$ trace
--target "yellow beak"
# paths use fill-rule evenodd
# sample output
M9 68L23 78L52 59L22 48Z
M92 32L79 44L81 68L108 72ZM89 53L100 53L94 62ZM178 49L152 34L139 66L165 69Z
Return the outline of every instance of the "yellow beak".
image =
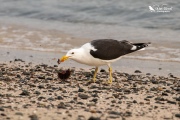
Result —
M58 64L61 64L59 63L63 62L69 58L69 56L63 56L62 58L58 59Z

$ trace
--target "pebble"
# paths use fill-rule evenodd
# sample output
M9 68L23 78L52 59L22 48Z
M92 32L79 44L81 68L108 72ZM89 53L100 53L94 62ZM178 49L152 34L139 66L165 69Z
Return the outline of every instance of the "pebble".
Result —
M91 116L88 120L102 120L98 117L95 117Z
M58 101L59 100L63 100L63 97L61 96L57 96Z
M35 114L33 115L31 115L29 116L31 120L39 120L37 115Z
M30 75L32 73L25 71L21 74L26 75Z
M5 113L1 113L1 116L6 116L6 114Z
M175 118L176 117L180 118L180 112L179 114L175 114Z
M35 90L34 94L40 95L41 93L42 92L36 91Z
M75 120L86 120L84 115L78 115L78 118Z
M54 65L54 67L58 67L58 65Z
M124 116L129 117L132 115L132 112L126 111Z
M23 90L21 94L20 92L20 95L27 96L31 95L29 94L31 93L26 90Z
M46 99L46 97L41 96L37 98L39 99L37 100L41 101L42 99Z
M177 104L176 103L175 101L167 100L167 103L173 104Z
M26 62L21 59L14 59L15 62L19 61L22 62Z
M38 88L40 89L45 88L44 85L39 85Z
M162 92L162 96L167 96L169 95L165 92Z
M46 80L53 80L53 78L51 77L47 77Z
M86 91L82 88L79 88L78 91L79 92L83 92Z
M158 84L158 81L156 80L152 80L150 81L154 84Z
M92 101L96 103L98 100L99 99L96 98L92 99Z
M56 100L52 97L50 97L46 100L52 101Z
M155 96L148 96L145 98L153 98Z
M66 106L64 102L60 102L57 106L57 108L62 109L60 108L65 109L66 109Z
M123 114L121 112L113 111L109 111L108 114L110 114L119 115L119 116Z
M79 97L82 99L88 99L89 97L89 95L83 93L79 93L78 96Z
M4 108L2 107L0 107L0 111L4 111Z
M100 72L106 72L106 70L105 69L101 69Z
M180 96L174 99L176 99L176 101L180 101Z
M137 103L137 101L135 100L133 100L133 103Z
M38 76L39 79L45 79L45 76Z
M146 73L146 75L151 75L151 73Z
M143 73L139 70L135 70L134 73Z
M84 103L82 102L77 102L77 104L84 105Z
M15 115L18 115L23 116L23 113L19 112L16 112Z

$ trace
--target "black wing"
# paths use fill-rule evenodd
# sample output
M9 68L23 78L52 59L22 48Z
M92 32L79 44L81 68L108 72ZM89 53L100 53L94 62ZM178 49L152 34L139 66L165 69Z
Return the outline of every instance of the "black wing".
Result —
M125 40L121 41L110 39L98 39L100 40L95 40L91 41L91 45L93 45L95 49L97 49L96 51L92 50L90 50L90 53L93 57L105 60L110 60L115 59L121 56L138 50L143 48L147 46L148 43L134 43L136 44L130 43L131 42ZM137 48L133 50L131 50L134 45L138 47Z

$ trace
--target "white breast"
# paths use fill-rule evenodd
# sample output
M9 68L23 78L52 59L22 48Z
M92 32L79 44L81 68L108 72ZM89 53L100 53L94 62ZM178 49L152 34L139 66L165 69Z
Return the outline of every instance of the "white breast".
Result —
M90 50L92 50L96 51L98 49L96 49L89 43L84 44L81 48L80 47L78 51L81 53L79 55L76 60L75 58L74 60L80 63L92 66L96 66L107 65L109 63L111 63L117 61L119 59L121 58L119 58L112 60L100 60L102 59L95 58L90 54Z

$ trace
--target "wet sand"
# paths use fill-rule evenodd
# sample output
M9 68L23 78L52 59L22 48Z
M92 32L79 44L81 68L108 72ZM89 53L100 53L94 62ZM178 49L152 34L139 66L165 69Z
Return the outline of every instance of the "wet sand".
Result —
M175 62L159 61L148 60L138 59L130 59L125 57L121 59L112 64L113 70L116 70L120 72L125 72L133 74L135 70L139 70L142 71L143 74L149 73L153 75L166 76L166 77L170 74L172 74L176 76L176 77L180 77L180 66L179 62ZM0 48L0 55L2 56L0 59L1 62L5 62L14 61L14 59L22 59L27 62L31 62L34 64L40 64L44 63L50 65L57 65L57 62L58 58L59 58L66 54L67 53L61 52L43 52L28 50L14 49L4 48ZM67 68L72 67L88 69L93 68L93 66L89 66L81 64L78 63L71 60L67 60L67 61L59 65L59 67L62 67ZM102 66L99 68L107 69L107 66Z
M159 120L163 119L176 120L180 118L179 106L180 102L179 90L180 86L180 78L176 73L178 69L178 63L150 61L127 59L123 59L113 64L113 82L111 85L107 84L108 78L108 74L107 67L102 67L98 73L96 83L89 83L88 81L92 79L94 68L76 63L72 61L68 61L63 63L58 66L57 63L57 59L65 53L52 53L11 49L1 49L0 70L0 119L4 120L5 119L17 120L21 119L42 120L40 119L58 120L62 119L69 120L117 120L121 119L126 120L132 120L136 119L145 120ZM58 78L57 74L60 69L68 69L69 67L72 71L69 79L63 81Z

